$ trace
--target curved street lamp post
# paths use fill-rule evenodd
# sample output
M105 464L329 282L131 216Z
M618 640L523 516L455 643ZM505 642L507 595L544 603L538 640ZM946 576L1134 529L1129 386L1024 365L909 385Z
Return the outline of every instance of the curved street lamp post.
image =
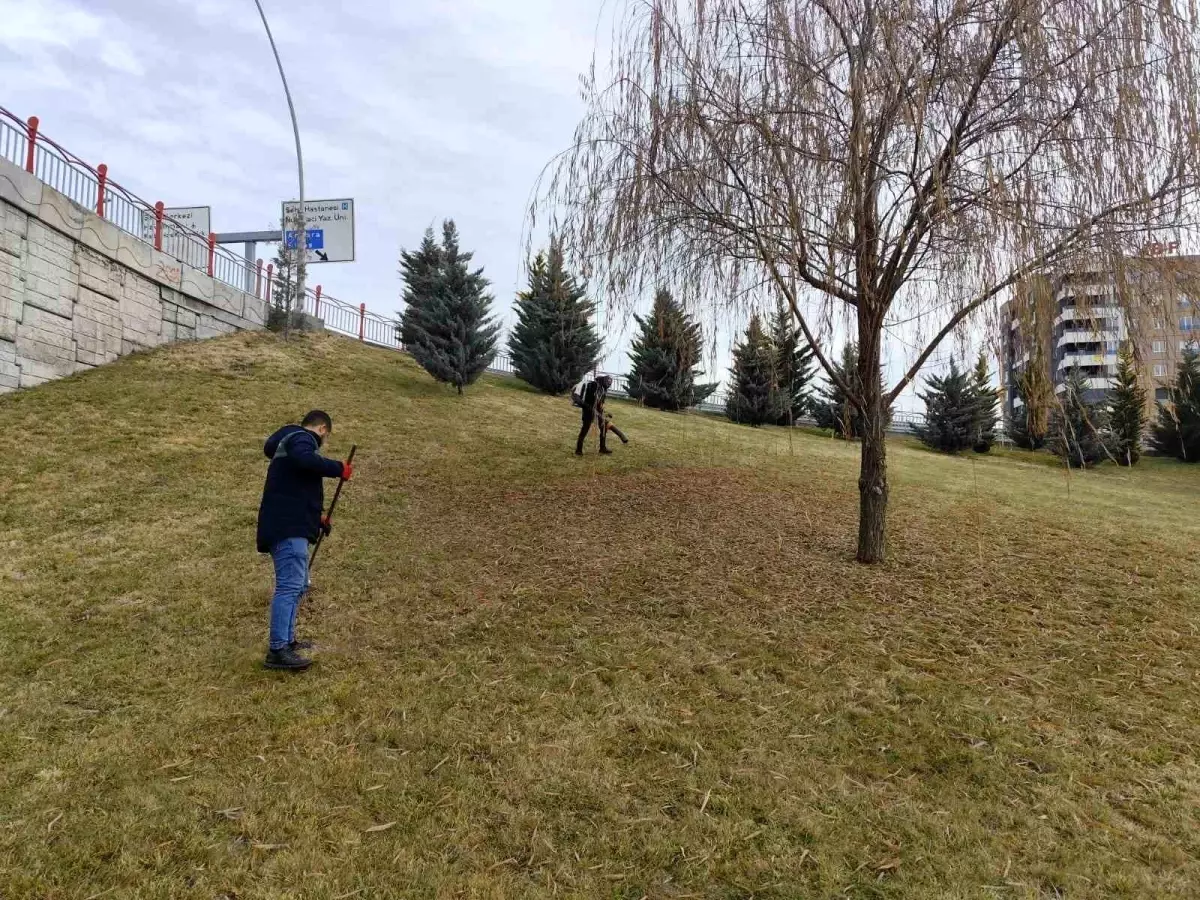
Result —
M299 188L299 212L297 225L296 244L299 261L296 266L296 293L297 303L302 310L305 287L305 271L307 259L307 248L304 206L305 199L303 162L299 129L293 101L284 70L261 0L254 0L263 23L279 72L286 98L294 133L297 163ZM291 314L289 309L285 323L285 336L290 332ZM286 218L282 224L284 241L286 247L286 233L288 225Z

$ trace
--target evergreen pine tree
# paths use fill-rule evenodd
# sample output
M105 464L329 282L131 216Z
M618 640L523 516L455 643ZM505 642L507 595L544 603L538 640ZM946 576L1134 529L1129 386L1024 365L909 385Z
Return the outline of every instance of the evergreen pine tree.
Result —
M771 337L776 357L776 372L782 405L778 425L791 425L808 413L811 403L811 384L813 372L813 352L794 323L790 309L779 299L772 323Z
M836 436L851 438L858 434L853 427L854 417L851 406L847 403L846 394L839 385L837 379L830 379L829 385L818 388L818 398L814 406L814 416L818 427L832 430ZM857 368L857 346L848 342L843 348L841 362L831 364L835 372L843 381L849 382Z
M1118 463L1124 466L1133 466L1140 459L1145 421L1146 392L1139 384L1137 374L1137 363L1130 344L1126 344L1120 350L1117 372L1109 394L1109 416L1113 445L1112 449Z
M846 394L835 380L831 379L829 385L818 389L818 398L812 407L818 427L832 430L835 436L846 439L857 439L863 432L862 415L848 400ZM841 380L856 389L860 382L858 370L858 352L856 343L848 342L843 349L841 362L831 364ZM891 408L886 413L886 425L891 423Z
M433 302L438 275L441 267L442 254L431 227L427 228L419 248L414 251L402 251L400 261L401 274L404 284L403 300L406 306L397 327L398 337L407 350L419 341L423 332L421 324L425 309Z
M927 390L917 395L926 403L925 423L915 429L917 437L929 447L947 453L956 453L974 446L978 419L978 401L973 388L973 381L968 374L959 370L956 362L952 357L949 372L944 376L928 376L926 380Z
M1049 408L1053 395L1045 370L1040 350L1035 350L1033 359L1017 379L1016 388L1018 397L1023 404L1016 409L1008 427L1009 434L1017 446L1030 450L1037 450L1045 446L1049 429Z
M305 265L305 253L298 248L288 248L284 240L278 244L276 255L272 261L271 307L268 314L267 326L270 330L283 332L286 340L290 335L291 330L303 323L303 302L298 293L299 277ZM298 214L292 223L283 220L282 230L298 230L301 223Z
M666 289L659 289L651 313L646 318L634 316L641 331L630 349L631 371L627 380L627 392L631 398L639 400L649 407L672 411L694 406L709 396L718 384L695 384L703 344L700 326L691 319Z
M596 306L585 298L585 288L565 269L561 247L552 240L548 257L540 252L531 265L528 289L518 294L515 306L518 320L509 340L509 349L517 376L542 391L556 395L568 390L597 364L602 343L590 321Z
M1183 462L1195 463L1200 462L1200 354L1194 351L1188 351L1184 355L1179 365L1175 387L1171 388L1167 402L1159 402L1157 420L1152 431L1152 444L1161 454L1173 456Z
M411 295L413 302L406 307L401 323L402 341L413 356L436 380L454 385L460 394L484 372L495 356L499 327L488 319L492 297L485 292L488 284L481 269L472 271L468 268L473 254L460 251L457 229L451 219L443 224L443 243L439 248L428 231L419 251L402 254L402 268L406 283L406 302Z
M734 347L730 389L726 404L726 414L732 421L756 426L777 422L786 403L776 381L776 365L775 348L763 329L756 313L751 317L743 342Z
M991 385L986 353L981 349L971 381L971 391L975 404L975 412L972 435L974 451L980 453L988 453L995 441L995 432L998 419L998 407L999 397L997 392Z
M1073 368L1067 377L1060 404L1055 408L1051 417L1049 447L1052 452L1067 462L1070 467L1087 468L1093 466L1108 456L1108 450L1104 433L1107 427L1107 415L1102 404L1086 401L1087 379L1078 368Z

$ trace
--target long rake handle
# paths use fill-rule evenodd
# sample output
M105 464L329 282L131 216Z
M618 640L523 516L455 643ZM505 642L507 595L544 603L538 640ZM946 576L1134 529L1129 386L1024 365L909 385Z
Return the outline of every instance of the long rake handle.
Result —
M346 482L344 478L339 480L336 490L328 511L324 516L331 521L343 487ZM324 531L320 531L316 544L315 543L309 562L310 571L325 536ZM352 445L346 463L352 463L356 452L356 445Z

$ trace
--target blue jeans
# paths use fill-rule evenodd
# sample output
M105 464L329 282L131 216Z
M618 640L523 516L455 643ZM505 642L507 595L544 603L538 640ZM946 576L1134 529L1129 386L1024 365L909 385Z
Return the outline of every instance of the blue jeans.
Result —
M270 550L275 570L275 588L270 610L269 650L279 650L285 648L294 640L296 619L301 599L308 586L308 541L304 538L290 538L279 542Z

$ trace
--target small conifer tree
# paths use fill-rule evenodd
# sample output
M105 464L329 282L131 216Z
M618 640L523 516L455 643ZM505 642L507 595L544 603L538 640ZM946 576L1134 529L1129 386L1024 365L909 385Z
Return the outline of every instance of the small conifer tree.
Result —
M1131 346L1127 343L1120 350L1116 375L1109 393L1109 418L1114 456L1121 466L1133 466L1140 460L1145 421L1146 391L1139 385L1136 360Z
M297 247L289 247L285 239L279 243L276 254L272 262L271 305L268 315L267 326L269 330L283 333L285 341L289 339L293 329L301 330L305 321L303 311L303 298L299 296L298 287L302 271L306 266L306 252ZM282 219L282 231L298 231L303 220L298 210L290 220Z
M812 404L811 385L814 370L813 353L799 329L795 326L790 309L779 299L772 322L771 339L774 346L776 361L776 378L781 396L782 405L778 425L791 425L809 413Z
M1056 455L1063 459L1070 467L1087 468L1094 466L1109 455L1105 432L1107 428L1107 415L1102 404L1085 400L1085 394L1088 389L1087 379L1079 369L1075 368L1068 374L1060 402L1051 416L1049 449Z
M813 408L814 416L819 427L832 430L836 437L847 439L858 439L863 432L863 421L861 412L850 402L838 381L832 380L829 385L818 389L818 398ZM841 361L832 365L841 380L855 390L860 382L857 344L847 343L843 349ZM885 425L891 423L891 408L886 411Z
M733 349L733 365L730 370L731 380L729 395L726 402L726 414L732 421L753 426L778 422L785 402L776 380L776 365L775 348L763 329L757 314L752 316L743 340Z
M697 384L702 345L702 333L700 327L666 289L659 289L651 313L647 317L634 316L641 331L630 349L631 370L626 382L629 396L653 408L674 411L694 406L709 396L718 384Z
M402 254L401 263L406 285L406 305L400 328L403 343L419 364L437 380L455 386L459 394L485 371L495 357L499 327L488 318L492 298L486 291L488 284L481 268L473 271L468 267L473 254L460 250L457 230L453 221L444 222L442 245L438 246L429 230L418 251Z
M1038 450L1045 446L1050 425L1050 406L1053 400L1053 393L1046 374L1043 359L1039 350L1035 349L1032 360L1016 379L1016 394L1021 403L1015 406L1008 425L1009 435L1017 446L1030 450Z
M924 423L915 429L918 438L929 447L947 453L955 453L971 448L974 444L979 410L970 375L959 370L956 362L952 357L948 373L943 376L930 376L926 378L927 389L917 395L924 401L926 409Z
M1175 386L1169 390L1168 399L1158 404L1157 420L1152 433L1152 444L1158 452L1174 457L1183 462L1195 463L1200 462L1200 355L1193 350L1185 353L1179 365Z
M548 255L539 253L530 267L528 290L518 293L515 306L518 320L509 340L509 350L517 376L542 391L556 395L568 390L597 365L602 344L591 321L595 313L595 305L587 300L585 288L566 270L562 251L557 242L552 241Z
M995 442L999 397L997 392L991 385L986 353L981 350L972 376L971 390L975 405L975 413L972 432L973 448L977 453L988 453Z

